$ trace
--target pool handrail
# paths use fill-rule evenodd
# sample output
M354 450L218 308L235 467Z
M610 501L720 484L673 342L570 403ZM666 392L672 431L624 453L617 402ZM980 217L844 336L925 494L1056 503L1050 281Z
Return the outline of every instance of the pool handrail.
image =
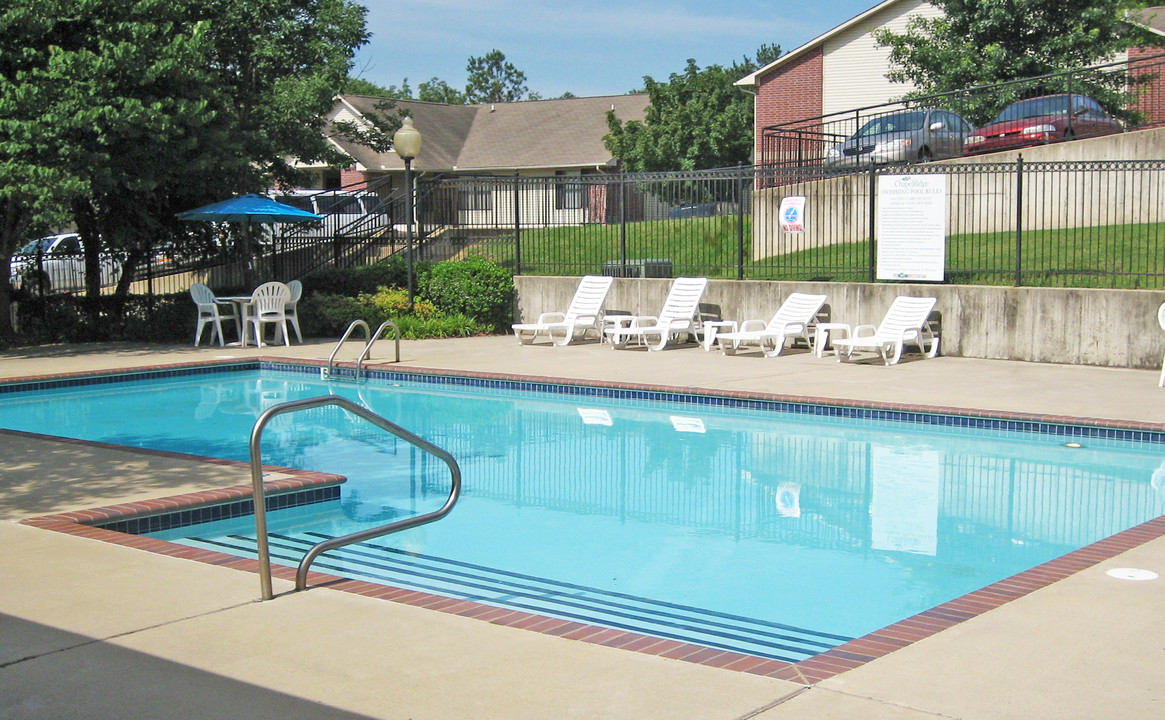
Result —
M259 416L252 430L250 444L250 456L257 545L262 596L262 600L271 600L273 596L266 518L265 496L262 476L261 439L264 428L275 416L326 405L334 405L354 414L445 462L451 473L451 490L446 502L437 510L320 542L310 548L298 565L295 590L306 590L308 571L312 562L322 553L332 549L412 528L441 519L453 509L461 490L461 472L458 464L450 453L342 396L326 395L286 402L270 407Z
M327 366L321 369L321 377L326 380L331 379L334 362L335 357L343 345L357 328L363 328L366 343L371 339L371 331L367 323L360 318L351 322L334 348L329 357Z
M321 377L326 380L333 378L333 369L335 357L343 345L357 328L363 328L366 344L357 360L355 375L355 381L359 381L361 374L363 362L370 358L371 349L373 345L387 327L391 326L394 330L395 348L395 362L400 363L400 333L399 326L391 320L385 321L379 326L375 333L371 332L368 324L362 318L352 321L336 345L329 357L327 367L321 369Z
M399 326L393 321L385 320L371 336L357 361L355 378L358 383L360 379L363 361L370 359L371 349L376 340L379 339L385 329L390 326L394 329L395 349L395 362L400 363L400 333Z

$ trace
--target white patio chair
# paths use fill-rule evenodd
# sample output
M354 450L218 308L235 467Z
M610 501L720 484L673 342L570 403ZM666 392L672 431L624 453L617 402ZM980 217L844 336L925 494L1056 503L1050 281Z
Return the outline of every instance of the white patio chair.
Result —
M1165 302L1158 309L1157 317L1160 327L1165 331ZM1165 357L1163 357L1162 370L1159 380L1159 387L1165 387Z
M191 295L198 308L198 322L194 344L196 347L200 342L201 335L205 326L210 324L212 328L210 338L212 343L217 335L220 347L225 345L222 325L223 321L233 321L241 338L243 330L238 313L233 303L218 301L213 292L205 284L195 283L190 288Z
M297 304L302 295L302 283L298 280L292 280L286 284L290 291L290 299L286 305L284 311L288 322L290 322L295 331L298 343L302 344L302 337L297 314Z
M787 338L804 338L811 348L815 336L814 321L826 299L825 295L794 293L790 294L781 305L771 320L766 324L764 320L747 320L742 323L739 330L730 332L718 332L715 337L724 355L733 355L742 344L757 344L765 357L776 357L783 351ZM773 349L768 349L770 343Z
M285 308L291 297L291 292L287 285L280 282L268 282L256 288L251 297L251 309L247 316L246 322L249 327L253 327L256 346L262 346L262 326L266 323L277 323L276 341L281 328L284 345L290 346Z
M562 312L545 312L540 314L536 322L512 324L512 328L520 343L524 345L533 343L539 334L545 333L554 346L564 346L577 339L583 339L589 330L597 330L601 334L600 320L602 308L612 283L614 277L589 275L581 278L574 295L566 311ZM559 330L562 334L561 338L555 337Z
M670 339L700 332L700 325L698 317L699 304L707 287L707 278L678 277L673 282L659 316L629 316L620 319L620 324L604 329L613 345L613 349L624 349L632 339L647 345L649 350L655 351L662 350Z
M926 298L900 296L895 299L882 321L876 328L872 325L861 325L855 328L850 337L833 339L833 345L839 362L850 358L855 350L869 350L878 351L886 365L896 364L900 360L905 342L917 344L926 357L931 358L937 355L940 340L928 328L928 318L938 299L932 297Z

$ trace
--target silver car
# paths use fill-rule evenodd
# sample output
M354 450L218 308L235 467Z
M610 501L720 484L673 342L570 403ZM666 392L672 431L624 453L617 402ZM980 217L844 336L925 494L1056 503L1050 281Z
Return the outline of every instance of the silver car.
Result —
M825 158L826 167L851 167L927 161L961 156L965 139L974 129L964 118L953 112L941 109L915 109L877 116L864 124L852 137L830 149Z

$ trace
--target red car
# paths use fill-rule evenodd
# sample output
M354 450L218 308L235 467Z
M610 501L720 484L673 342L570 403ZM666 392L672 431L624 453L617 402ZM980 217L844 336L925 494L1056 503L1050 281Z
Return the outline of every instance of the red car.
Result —
M1123 130L1123 125L1093 99L1079 94L1058 94L1022 100L1006 106L990 124L975 130L965 138L963 154L975 154L1022 147L1069 139L1117 133Z

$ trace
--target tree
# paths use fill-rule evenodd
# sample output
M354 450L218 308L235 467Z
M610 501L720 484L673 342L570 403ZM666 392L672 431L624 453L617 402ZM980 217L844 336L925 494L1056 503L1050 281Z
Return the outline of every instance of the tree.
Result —
M756 60L755 64L757 68L762 68L779 59L782 54L782 50L780 44L762 44L758 49L756 53Z
M418 87L418 100L445 104L460 105L467 104L467 99L465 94L450 86L444 80L434 77L428 81L420 83Z
M152 229L143 217L162 187L176 184L193 143L214 143L221 137L206 132L215 116L196 89L210 80L206 72L206 25L185 23L182 4L162 2L46 0L34 3L9 3L0 14L0 124L0 167L4 167L4 180L0 185L3 208L0 236L0 260L6 268L16 247L30 236L63 226L71 216L83 237L90 298L99 294L98 252L124 228L139 227L143 233ZM0 336L11 338L10 314L11 286L6 271L0 296Z
M464 95L468 103L493 103L522 101L529 91L525 84L527 77L512 64L506 61L505 55L495 48L482 57L470 57L467 66L468 77Z
M369 148L378 153L385 153L393 150L393 136L401 126L403 118L412 114L405 110L396 108L395 99L386 98L374 105L373 109L365 112L363 118L372 124L334 120L332 126L335 136Z
M751 162L753 147L753 99L733 85L736 80L756 69L757 65L746 57L728 68L712 65L702 69L690 58L683 74L672 74L666 84L649 77L643 78L650 103L643 122L633 120L624 123L611 111L607 116L610 133L603 138L606 146L630 172L708 169ZM780 56L780 46L761 46L766 57Z
M226 104L218 108L247 152L249 169L239 178L239 188L266 189L272 180L292 184L299 178L291 159L307 162L338 159L321 132L326 114L332 109L334 95L344 86L354 51L368 39L364 8L351 0L212 0L204 3L201 18L209 23L213 52L211 68L224 90L219 96Z
M891 81L914 84L918 90L907 95L911 97L955 91L977 86L1040 76L1101 63L1133 46L1161 44L1143 27L1125 20L1127 13L1147 4L1130 0L1067 0L1055 3L1038 0L931 0L944 14L934 18L913 17L902 34L885 29L875 32L876 41L890 49L891 70L886 74ZM1122 73L1115 73L1103 78L1086 79L1086 92L1095 95L1113 109L1127 105L1120 97L1130 80ZM1005 93L996 93L984 107L965 109L976 123L985 121L995 108L1013 99Z
M110 246L123 256L125 271L117 292L126 293L135 267L156 242L186 234L174 218L175 212L236 193L266 189L276 182L294 182L298 174L289 159L341 161L320 133L335 92L343 86L354 50L367 39L363 8L348 0L6 0L0 7L0 258L6 265L17 244L31 235L62 225L70 215L84 238L91 298L97 294L97 252ZM7 309L11 287L0 293L0 336L12 336Z
M343 93L347 94L396 99L412 99L412 91L409 85L407 76L403 81L399 89L396 85L382 86L362 78L357 78L349 76L345 82Z

